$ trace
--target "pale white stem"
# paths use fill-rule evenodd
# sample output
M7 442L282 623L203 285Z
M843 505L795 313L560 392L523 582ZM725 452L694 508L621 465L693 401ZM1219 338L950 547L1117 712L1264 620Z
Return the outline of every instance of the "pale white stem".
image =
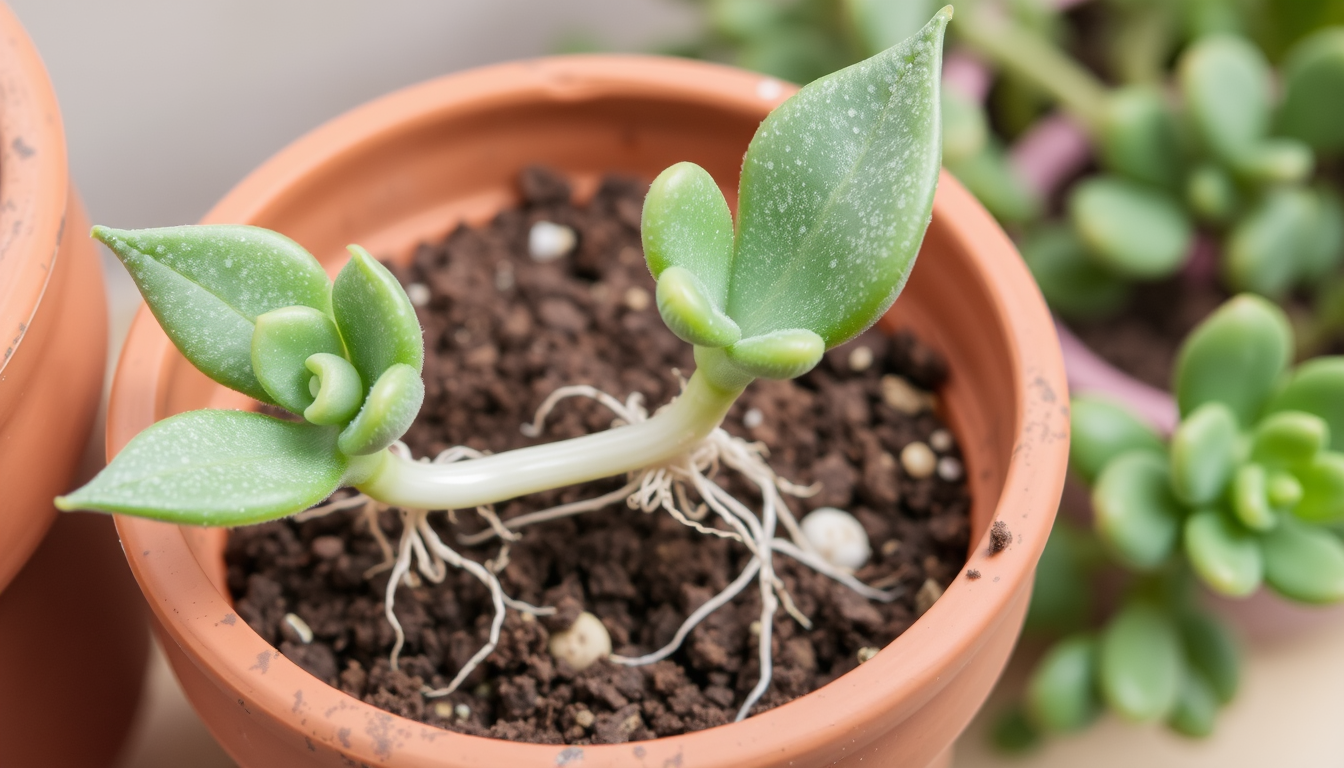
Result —
M627 666L641 666L657 662L669 656L678 649L692 630L708 616L738 595L755 577L760 568L760 559L753 557L738 577L723 590L693 611L682 624L670 642L657 651L638 657L628 657L614 654L609 657L612 662Z

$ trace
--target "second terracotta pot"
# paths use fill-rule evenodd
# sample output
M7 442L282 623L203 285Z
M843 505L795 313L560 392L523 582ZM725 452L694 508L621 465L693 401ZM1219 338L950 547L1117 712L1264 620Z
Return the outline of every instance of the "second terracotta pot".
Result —
M221 744L244 766L573 766L678 765L729 768L757 766L926 766L939 763L987 695L1014 645L1028 603L1033 568L1049 533L1064 478L1068 418L1063 368L1046 307L1006 237L965 190L944 176L918 267L885 324L911 328L946 357L953 375L940 396L964 451L973 500L970 563L981 578L959 577L924 616L873 659L816 692L740 723L643 743L579 747L521 744L451 733L390 715L324 685L268 645L234 613L225 583L224 532L119 517L128 559L155 613L157 630L188 696ZM641 57L574 57L504 65L444 78L381 99L314 131L246 178L207 218L213 222L243 222L274 228L298 240L330 267L342 263L345 244L359 242L375 253L408 257L417 243L442 237L461 220L481 221L513 201L514 178L522 167L542 162L576 179L581 194L609 171L651 178L670 163L690 159L710 171L732 200L743 153L760 120L792 90L775 80L706 64ZM187 409L241 405L239 398L207 380L178 355L147 311L135 321L117 373L109 418L108 447L113 453L153 421ZM1005 521L1014 536L1007 550L990 556L988 533L993 520Z

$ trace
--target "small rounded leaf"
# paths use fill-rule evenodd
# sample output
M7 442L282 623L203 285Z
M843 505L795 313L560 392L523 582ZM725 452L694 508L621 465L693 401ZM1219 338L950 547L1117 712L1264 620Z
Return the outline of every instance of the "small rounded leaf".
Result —
M1192 673L1186 675L1176 705L1167 722L1172 729L1183 735L1198 738L1205 737L1212 733L1220 704L1211 684L1200 674Z
M1344 453L1330 451L1321 453L1308 465L1299 469L1296 476L1301 488L1301 498L1293 508L1294 515L1303 520L1320 524L1332 524L1344 521Z
M1120 308L1129 294L1128 281L1092 260L1072 225L1041 226L1020 243L1021 254L1051 308L1070 318L1085 318L1105 315Z
M1333 533L1298 521L1291 516L1285 516L1275 529L1263 535L1261 539L1265 563L1265 581L1276 591L1288 598L1299 602L1315 604L1333 603L1344 599L1344 543Z
M682 267L696 278L704 297L714 309L723 310L726 304L734 243L733 221L723 193L708 172L694 163L682 162L668 167L654 180L645 198L641 224L641 232L646 259L651 272L661 287L664 271L671 267Z
M1305 362L1294 369L1285 385L1274 394L1266 410L1272 412L1295 410L1310 413L1323 419L1328 426L1331 450L1344 451L1344 356L1319 357Z
M699 281L692 272L682 267L666 267L658 278L656 286L656 301L660 314L668 328L679 338L694 345L710 347L723 347L737 342L741 335L739 327L709 299Z
M1146 450L1126 452L1108 463L1098 478L1092 496L1097 530L1102 540L1122 562L1138 570L1152 570L1162 564L1173 551L1184 509L1172 492L1166 459Z
M1145 86L1129 86L1115 90L1107 101L1099 137L1099 149L1103 163L1108 169L1137 180L1171 189L1178 188L1184 164L1175 116L1159 89Z
M1311 239L1322 213L1320 199L1310 190L1294 187L1270 190L1237 222L1228 237L1222 270L1229 285L1236 290L1248 290L1271 298L1281 296L1298 282L1315 266L1319 247Z
M1344 102L1339 97L1344 91L1344 28L1329 27L1303 39L1292 48L1284 59L1281 71L1284 97L1278 117L1278 126L1284 134L1303 140L1319 152L1334 154L1344 148Z
M1209 402L1198 407L1179 424L1172 437L1170 449L1172 488L1177 497L1191 506L1208 504L1220 496L1236 469L1238 431L1236 418L1227 406L1218 402Z
M1027 685L1025 700L1028 714L1032 721L1044 730L1065 733L1081 730L1095 720L1102 708L1096 680L1097 656L1097 643L1092 637L1077 635L1061 641L1050 650L1038 665Z
M1205 509L1192 514L1185 522L1185 550L1195 571L1214 591L1233 597L1248 596L1260 586L1264 570L1261 550L1255 538L1248 532L1217 509Z
M310 373L303 364L310 356L321 353L339 356L343 354L343 344L334 322L324 312L305 306L291 306L268 312L257 317L251 345L252 364L257 379L278 405L294 413L301 413L314 402L309 386Z
M1228 406L1243 426L1253 425L1278 378L1287 367L1293 350L1292 331L1287 317L1281 309L1262 298L1243 294L1226 302L1192 331L1183 344L1177 358L1174 389L1181 414L1187 415L1204 403L1220 402Z
M736 366L753 377L773 379L787 379L802 375L813 368L820 360L825 350L825 343L817 334L801 329L792 329L744 339L726 348L727 357Z
M364 388L357 372L351 363L344 358L334 354L320 353L306 358L305 367L313 375L310 381L313 392L313 401L303 412L305 420L316 424L337 425L346 423L358 413L364 398Z
M944 162L948 170L1001 222L1027 222L1039 216L1043 204L1039 193L1026 182L1013 165L998 140L992 136L979 152L964 158L954 159L944 156Z
M423 364L423 342L421 328L410 300L394 276L380 263L359 246L353 245L348 247L352 257L338 274L333 284L331 297L335 320L345 344L350 359L366 386L371 386L391 367L399 364L409 366L418 374Z
M955 88L944 88L941 93L943 130L942 147L944 164L964 161L983 151L987 143L989 132L987 120L982 107L977 101L963 94Z
M1248 153L1267 133L1270 119L1270 69L1262 54L1245 38L1229 35L1211 35L1203 38L1187 49L1178 63L1178 80L1188 117L1202 144L1224 162L1234 162Z
M1330 433L1328 424L1321 418L1303 411L1280 411L1264 418L1256 427L1252 435L1251 459L1269 466L1290 466L1308 462L1330 444Z
M1236 639L1229 628L1214 617L1198 613L1190 613L1181 617L1178 623L1189 665L1209 682L1217 698L1224 703L1230 702L1238 690L1240 678L1240 653Z
M1104 698L1112 710L1125 719L1138 722L1159 720L1168 716L1175 708L1185 678L1184 650L1173 622L1165 613L1147 603L1133 602L1121 609L1105 630L1100 643L1100 687Z
M1261 465L1252 463L1239 466L1231 488L1231 501L1232 509L1238 520L1249 529L1259 531L1269 530L1277 524L1277 515L1269 498L1269 472Z
M418 370L406 364L394 364L375 382L356 417L340 434L337 445L343 454L352 456L376 453L390 445L404 434L418 413L424 397L424 386Z
M1089 253L1097 262L1118 274L1137 279L1155 279L1172 274L1184 263L1193 235L1192 224L1177 201L1157 188L1120 178L1103 176L1089 179L1075 186L1068 200L1069 215Z
M1229 220L1236 210L1239 200L1236 184L1227 172L1220 166L1213 164L1205 164L1195 169L1188 177L1185 190L1186 200L1190 207L1200 219L1210 222L1223 223Z
M1145 450L1159 456L1166 454L1166 447L1155 431L1126 408L1105 398L1085 395L1073 398L1071 404L1071 438L1069 455L1070 467L1091 484L1110 461L1116 457L1131 450Z
M1287 138L1269 138L1259 142L1237 161L1235 169L1241 178L1252 184L1294 184L1308 178L1314 169L1315 157L1309 146L1298 140Z

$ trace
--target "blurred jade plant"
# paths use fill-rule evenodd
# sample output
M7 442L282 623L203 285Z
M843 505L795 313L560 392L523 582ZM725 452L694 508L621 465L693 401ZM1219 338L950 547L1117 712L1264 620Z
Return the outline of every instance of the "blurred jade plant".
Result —
M1284 312L1264 299L1246 293L1228 301L1190 334L1180 352L1173 384L1182 419L1168 441L1124 408L1102 398L1079 396L1072 403L1071 469L1093 488L1094 538L1064 526L1051 537L1039 578L1086 585L1086 565L1101 549L1132 576L1127 597L1098 632L1080 628L1089 607L1085 587L1045 589L1031 608L1037 626L1069 633L1043 659L1028 686L1024 710L1003 729L1005 739L1032 731L1065 732L1085 726L1105 707L1133 721L1164 720L1182 734L1203 735L1211 731L1218 708L1233 697L1237 679L1236 647L1227 628L1197 608L1192 589L1196 582L1225 597L1244 598L1264 586L1297 603L1322 604L1344 601L1344 545L1338 528L1344 521L1344 357L1321 357L1291 368L1292 333Z
M949 6L903 43L805 87L764 119L747 150L741 175L736 227L718 184L696 164L678 163L657 176L644 203L642 234L660 313L670 330L695 348L696 369L679 397L650 417L634 398L626 403L584 387L563 388L542 403L533 434L558 398L590 396L610 407L625 425L596 434L485 456L460 446L431 461L416 461L398 440L414 420L424 397L422 333L412 304L389 271L358 246L332 283L316 260L289 238L259 228L223 225L128 231L95 227L92 234L120 256L168 336L190 362L217 382L294 415L292 421L241 411L200 410L169 417L140 432L89 484L57 500L58 507L128 514L187 524L233 526L351 506L349 498L309 511L344 485L358 489L370 515L390 506L401 508L403 531L386 593L385 613L397 634L393 667L403 638L391 605L395 589L416 558L421 574L442 579L445 564L467 569L490 588L496 611L489 642L438 695L447 695L495 647L506 606L539 614L546 610L505 598L494 572L450 549L427 522L428 510L476 509L491 525L476 541L511 537L526 525L624 502L649 512L660 508L699 531L740 541L753 555L740 577L690 618L667 647L642 657L608 656L615 664L649 664L673 652L694 625L756 580L761 591L760 680L741 705L740 720L770 685L772 617L781 602L804 624L774 576L772 554L782 552L874 600L892 600L896 594L858 583L847 566L827 562L803 535L780 492L802 493L770 472L758 448L718 428L732 403L755 378L791 379L815 367L824 352L869 328L893 303L909 275L928 225L940 166L939 74ZM538 491L621 474L628 483L614 494L500 521L491 504ZM763 503L759 517L710 478L712 466L738 470L759 488ZM710 529L697 522L705 512L687 504L688 485L726 525ZM775 537L781 522L793 540Z

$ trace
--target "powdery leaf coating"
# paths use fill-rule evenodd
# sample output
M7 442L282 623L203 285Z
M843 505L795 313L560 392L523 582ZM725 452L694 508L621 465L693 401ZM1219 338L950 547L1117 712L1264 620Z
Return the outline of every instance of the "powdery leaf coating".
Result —
M221 384L265 402L274 402L253 374L251 348L255 318L262 313L297 304L330 313L329 282L319 263L294 241L270 230L240 225L204 225L127 231L95 226L91 234L112 249L127 268L157 320L180 351L194 366Z
M797 327L815 332L832 348L870 326L891 305L905 283L929 221L940 162L939 82L943 35L951 11L944 8L918 35L876 56L809 84L766 119L751 142L744 163L740 188L738 232L726 313L740 325L744 338Z
M423 336L414 308L395 277L363 248L352 244L349 248L352 257L335 279L332 290L332 301L335 320L345 344L349 357L365 385L371 389L385 371L397 364L409 365L418 375L423 365Z
M180 414L158 422L139 434L87 485L57 501L58 508L122 513L193 525L236 526L274 519L301 511L329 496L339 485L348 461L336 451L336 428L287 422L259 414L238 411L202 410Z

